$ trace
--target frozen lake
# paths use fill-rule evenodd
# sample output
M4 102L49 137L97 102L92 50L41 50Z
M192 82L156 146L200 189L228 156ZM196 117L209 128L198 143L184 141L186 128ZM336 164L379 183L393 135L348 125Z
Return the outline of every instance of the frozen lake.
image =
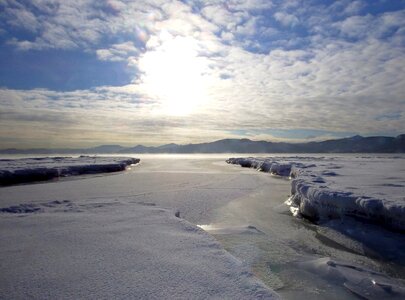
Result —
M403 290L405 243L403 234L353 222L350 226L385 243L391 249L382 249L368 244L333 227L315 225L303 219L294 218L284 203L290 194L291 185L289 180L253 170L225 164L225 158L242 155L228 154L224 155L140 155L141 163L124 172L105 175L86 175L48 182L0 188L0 207L5 208L16 205L36 209L22 214L0 213L0 235L2 242L0 249L1 256L0 295L8 294L17 298L78 298L110 297L171 298L272 298L277 297L264 284L286 299L358 299L356 295L370 294L369 299L378 299L381 295L395 299ZM251 276L251 271L260 281Z

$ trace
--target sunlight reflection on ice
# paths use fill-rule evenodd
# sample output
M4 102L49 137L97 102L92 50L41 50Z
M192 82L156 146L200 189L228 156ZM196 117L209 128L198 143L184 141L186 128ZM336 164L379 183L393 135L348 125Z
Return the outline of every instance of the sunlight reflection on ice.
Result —
M211 231L219 229L219 228L215 226L212 224L207 224L203 225L196 225L205 231Z

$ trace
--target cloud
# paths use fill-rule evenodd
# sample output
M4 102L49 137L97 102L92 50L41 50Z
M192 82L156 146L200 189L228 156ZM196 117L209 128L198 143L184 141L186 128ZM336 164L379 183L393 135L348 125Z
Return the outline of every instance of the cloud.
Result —
M100 43L105 36L114 36L118 34L130 34L135 41L143 43L148 29L141 24L151 24L161 17L158 7L161 3L150 1L138 1L134 3L128 3L121 1L106 1L100 3L88 0L71 1L36 0L29 3L22 1L6 1L0 5L5 7L6 13L3 18L8 25L8 30L11 34L22 29L31 31L35 31L36 35L31 38L22 37L13 39L16 46L23 45L22 49L76 49L92 50ZM150 8L155 14L147 13ZM35 12L31 7L35 7Z
M117 61L121 61L126 60L130 57L138 54L139 50L135 47L133 43L129 41L126 42L118 44L114 44L108 49L100 49L96 50L97 57L101 60Z
M350 1L346 6L344 9L344 13L348 15L351 15L359 13L366 5L365 4L363 1Z
M33 13L21 7L6 7L5 11L4 9L4 14L8 16L8 18L7 22L10 26L22 28L31 32L36 32L38 31L40 27L40 23L37 19Z
M287 26L293 27L299 24L299 22L298 18L294 15L282 12L277 12L274 14L274 18L282 24L282 25Z
M343 35L348 37L363 38L367 36L369 31L368 32L369 27L373 20L373 18L370 14L365 16L353 16L346 19L336 24L340 31Z
M228 30L233 30L238 25L245 21L250 15L245 11L241 11L231 12L228 6L224 4L220 4L218 5L208 5L204 7L201 11L202 15L207 19L217 25L227 29Z
M329 6L315 2L285 1L279 4L268 1L108 1L100 2L80 0L76 2L35 0L32 4L35 9L21 1L3 1L0 5L8 9L0 19L1 24L7 24L5 38L9 46L23 51L76 51L97 57L100 62L125 62L133 75L129 83L121 86L103 86L64 92L45 89L17 90L5 87L0 90L0 137L11 146L18 144L43 145L50 139L54 145L65 145L67 140L76 146L106 143L121 143L125 145L198 142L227 137L238 137L237 130L244 129L252 139L269 138L284 138L271 133L270 129L282 132L299 129L298 133L320 132L316 138L349 132L365 134L373 132L389 132L394 135L405 131L404 74L405 10L372 12L364 2L340 1ZM16 34L21 30L29 32L24 35Z

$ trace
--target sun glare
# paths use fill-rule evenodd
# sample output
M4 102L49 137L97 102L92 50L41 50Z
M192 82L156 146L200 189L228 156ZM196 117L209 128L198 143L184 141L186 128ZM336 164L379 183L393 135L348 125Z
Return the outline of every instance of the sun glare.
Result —
M208 68L208 64L204 58L198 56L196 42L193 38L173 37L169 35L164 38L161 46L152 51L147 52L140 60L140 68L143 73L142 82L146 89L148 94L152 96L160 102L159 112L163 114L172 115L187 115L196 111L205 100L205 93L204 74Z

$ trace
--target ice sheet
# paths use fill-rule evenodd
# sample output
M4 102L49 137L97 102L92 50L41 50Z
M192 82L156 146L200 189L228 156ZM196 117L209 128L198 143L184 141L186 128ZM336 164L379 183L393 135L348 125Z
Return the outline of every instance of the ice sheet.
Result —
M393 230L405 231L405 159L401 156L382 157L366 156L340 156L330 157L307 157L231 158L226 161L232 164L236 164L281 176L288 176L292 178L291 185L291 197L287 203L291 206L291 210L294 214L303 216L309 219L320 222L348 216L361 220L378 224Z
M0 159L0 185L7 185L37 181L49 180L55 178L63 177L86 174L93 174L98 173L124 171L129 165L139 163L140 160L136 158L120 157L108 157L86 156L79 157L50 157L34 158L12 159Z
M232 256L208 233L183 219L207 221L213 209L250 192L258 184L249 176L238 176L239 172L218 172L221 167L205 164L199 165L196 160L187 161L164 160L159 162L149 159L136 168L110 176L85 177L80 180L66 180L4 187L0 188L0 254L0 295L7 295L8 299L32 298L39 299L224 299L275 299L279 297L252 274L249 266Z
M382 299L405 299L405 289L401 282L391 278L383 274L365 268L360 266L336 261L327 257L296 263L300 268L308 272L317 274L317 275L322 277L325 281L332 281L342 285L351 292L361 298L377 300Z
M150 203L128 204L106 198L89 203L67 201L55 201L32 204L31 209L21 205L19 211L3 211L0 217L0 234L2 241L0 248L0 263L2 271L0 275L0 294L10 299L32 298L37 299L180 299L205 299L209 298L226 299L278 299L277 294L271 291L251 274L248 267L225 251L216 240L204 231L184 220L176 217L174 211L157 207Z

